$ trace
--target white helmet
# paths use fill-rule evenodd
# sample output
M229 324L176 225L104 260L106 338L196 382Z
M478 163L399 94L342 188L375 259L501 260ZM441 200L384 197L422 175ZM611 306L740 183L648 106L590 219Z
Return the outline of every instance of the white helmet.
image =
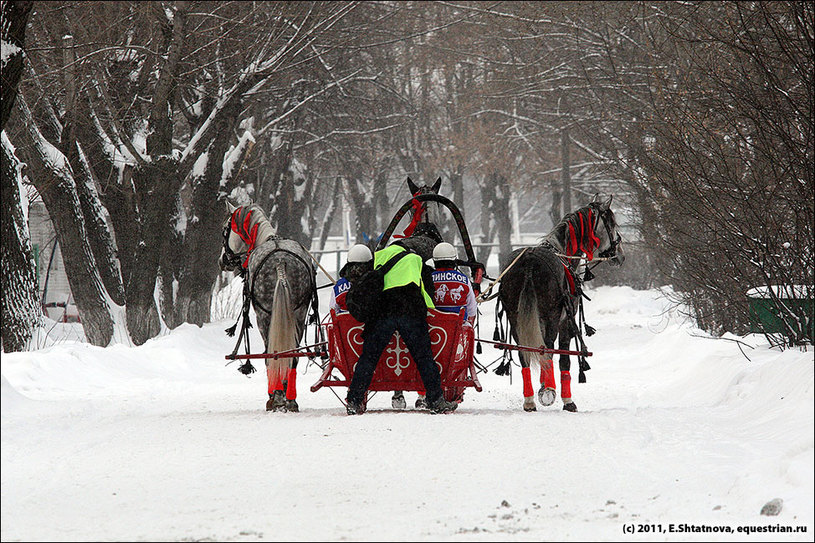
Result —
M347 263L362 262L366 262L371 261L373 257L371 252L369 248L365 245L361 244L357 244L349 249L347 259Z
M434 261L449 261L457 259L457 252L454 246L447 242L442 242L435 246L433 253L433 257Z

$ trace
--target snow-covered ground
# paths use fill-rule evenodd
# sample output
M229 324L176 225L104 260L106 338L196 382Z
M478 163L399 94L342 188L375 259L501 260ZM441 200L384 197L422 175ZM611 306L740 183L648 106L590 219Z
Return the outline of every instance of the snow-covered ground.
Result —
M587 384L578 384L575 370L572 388L580 413L563 412L559 403L531 414L522 411L520 369L514 366L512 378L480 373L484 392L469 391L455 414L391 411L388 393L375 396L366 415L349 417L330 388L311 393L319 367L302 363L298 383L301 414L265 412L265 376L260 372L247 379L223 360L235 343L222 332L232 319L199 328L187 324L142 346L101 348L67 340L35 352L2 355L2 540L198 540L253 541L327 540L526 541L748 540L813 541L813 527L813 352L770 350L761 336L713 340L689 324L656 292L604 286L588 292L587 322L599 330L587 343L593 354ZM482 306L481 337L493 339L493 304ZM778 516L759 515L764 504L779 497L784 503ZM807 528L805 532L738 532L743 529ZM490 365L500 354L486 347L478 361ZM254 328L252 346L263 345ZM699 531L723 528L734 533Z

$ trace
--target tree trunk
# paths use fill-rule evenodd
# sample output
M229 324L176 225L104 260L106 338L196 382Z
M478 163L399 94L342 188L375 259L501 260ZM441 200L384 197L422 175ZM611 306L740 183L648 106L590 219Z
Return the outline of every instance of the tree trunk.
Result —
M290 153L288 162L290 167L280 173L280 181L278 185L272 215L277 226L277 232L280 236L297 241L307 248L311 246L311 236L304 226L304 221L308 220L309 202L309 192L308 187L309 183L306 177L296 173L292 167L292 157Z
M35 327L41 320L41 312L35 267L25 214L23 213L20 192L20 163L4 131L2 137L2 169L0 173L0 195L2 199L2 216L0 220L0 269L2 288L2 297L0 335L4 352L20 351L26 348ZM9 44L18 47L19 51L4 57L2 84L2 114L0 118L0 131L4 128L10 116L16 98L18 85L23 70L24 60L22 49L28 17L33 5L32 1L22 2L2 2L2 36L4 50Z
M72 35L63 36L65 66L64 75L66 91L66 103L62 133L60 139L60 150L68 160L72 169L90 246L105 288L114 303L120 306L125 306L124 286L119 268L116 261L115 244L103 215L102 204L97 191L97 184L94 173L76 136L81 129L77 125L80 118L85 120L90 117L89 105L84 100L76 100L76 68Z
M113 320L107 303L108 295L104 288L90 247L74 178L68 162L58 149L45 140L40 133L24 99L20 96L17 103L23 116L22 122L28 129L22 132L28 136L30 146L24 151L31 173L30 178L43 200L55 229L70 287L79 312L87 340L95 346L108 346L113 336Z
M383 233L389 222L395 210L389 209L390 203L388 199L387 187L388 177L388 169L386 165L375 178L373 185L373 199L374 219L375 221L371 235L374 239ZM398 206L403 203L398 200L394 203Z
M121 273L117 264L115 243L103 215L102 206L91 169L77 142L73 141L69 146L71 152L67 156L74 172L77 192L85 225L87 230L88 240L103 283L112 301L119 306L125 306L125 294Z
M105 242L91 242L95 258L99 261L100 272L114 302L120 303L114 292L119 289L110 286L116 282L122 282L122 293L132 266L132 260L138 235L136 226L138 222L134 190L132 182L132 167L113 163L113 157L106 153L102 141L107 135L103 133L103 129L92 121L94 114L85 100L77 100L77 108L84 113L77 116L73 129L75 139L84 156L90 172L99 190L96 195L101 203L100 210L86 215L87 222L91 223L92 216L94 224L88 226L91 238L98 234ZM114 254L107 256L105 247L110 247ZM86 197L80 192L80 198L84 206ZM105 210L108 215L107 220L103 217Z
M331 197L323 218L320 223L320 235L317 250L324 250L328 235L339 205L341 197L340 189L341 181L339 177L337 177L334 182Z
M2 28L0 32L3 42L3 53L4 61L2 79L2 99L0 121L0 131L4 128L10 116L17 94L17 89L24 65L24 56L22 50L24 45L25 31L28 17L33 5L33 1L3 1L2 6ZM6 49L7 45L19 47L18 51L7 56Z
M362 181L353 179L345 181L346 191L355 213L355 233L356 242L368 241L377 237L380 233L376 231L376 215L374 205L370 198L367 198L367 193Z
M177 192L173 198L173 204L166 224L164 240L165 244L161 251L159 261L159 295L158 306L163 320L168 328L173 329L182 323L175 309L180 278L181 269L184 262L184 236L181 225L183 220L184 211L180 196Z
M511 252L511 243L512 225L509 202L510 198L510 188L506 178L502 175L498 174L493 174L493 185L495 189L495 196L493 202L492 211L495 221L499 245L499 261L504 262Z
M229 146L229 138L222 137L214 139L207 151L206 158L207 162L202 178L193 179L193 190L190 214L188 218L183 250L184 260L179 273L179 286L176 304L176 321L193 323L199 326L210 321L211 298L213 286L219 272L218 260L223 243L222 236L222 226L227 215L225 197L219 197L221 180L223 176L223 160ZM225 115L220 120L222 126L217 133L231 134L238 115Z
M285 204L278 205L277 199L281 191L280 187L289 171L292 158L291 143L285 136L281 136L282 140L278 146L274 148L269 144L263 146L263 151L260 155L261 163L264 169L261 175L260 186L256 188L255 202L266 212L270 220L277 229L277 218L274 212L276 207L288 211Z
M32 336L33 330L41 320L42 311L40 307L37 282L28 226L23 212L19 186L20 176L19 170L20 164L8 139L3 131L2 138L2 185L0 192L2 199L2 228L0 248L0 280L2 284L2 346L4 352L13 352L25 350Z
M133 177L139 199L138 206L140 211L139 240L135 248L132 268L126 283L127 311L127 323L131 338L136 345L140 345L158 334L161 329L154 294L156 287L161 255L167 244L167 230L175 205L175 199L180 185L177 160L165 155L157 157L150 163L140 165L134 170Z
M481 200L480 227L481 227L481 243L488 245L477 251L477 258L479 262L486 263L492 251L491 244L493 240L493 227L494 221L492 216L493 196L493 190L490 183L491 176L487 175L478 183Z

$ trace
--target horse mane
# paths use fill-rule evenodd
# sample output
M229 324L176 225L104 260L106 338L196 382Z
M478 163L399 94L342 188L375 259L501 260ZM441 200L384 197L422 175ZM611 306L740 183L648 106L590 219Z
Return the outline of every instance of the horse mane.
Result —
M270 238L276 235L276 230L272 225L262 207L255 203L251 203L243 207L249 208L252 212L252 216L251 221L252 225L258 224L258 233L256 243L257 247Z
M616 228L616 219L613 213L610 209L604 211L598 202L592 202L576 210L565 215L553 228L549 233L540 238L539 244L543 244L547 242L555 241L562 246L565 246L567 235L567 228L569 224L576 226L580 214L591 211L604 220L609 221L608 226L611 228Z

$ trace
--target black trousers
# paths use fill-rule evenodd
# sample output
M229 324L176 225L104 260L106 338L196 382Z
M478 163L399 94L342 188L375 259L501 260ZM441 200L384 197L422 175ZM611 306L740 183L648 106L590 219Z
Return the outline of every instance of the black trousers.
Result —
M394 332L398 330L416 364L425 388L428 402L433 404L442 394L440 374L432 353L426 316L400 314L398 315L387 315L374 322L366 323L363 333L363 349L357 364L349 387L347 399L356 403L361 403L371 382L377 364L382 353L387 346Z

